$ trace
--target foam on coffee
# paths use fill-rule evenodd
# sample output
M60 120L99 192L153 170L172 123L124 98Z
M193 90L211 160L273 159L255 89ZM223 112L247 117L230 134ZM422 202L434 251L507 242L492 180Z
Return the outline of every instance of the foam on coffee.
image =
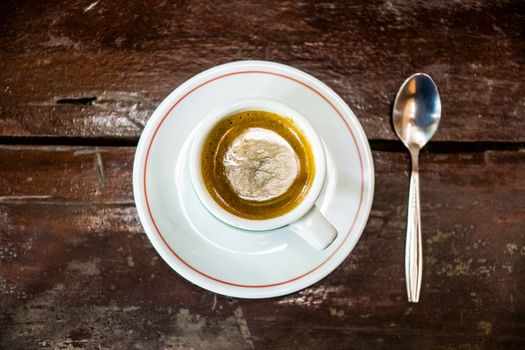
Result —
M215 125L207 136L201 156L201 173L204 184L209 194L217 204L234 215L250 219L267 219L283 215L297 206L309 191L315 176L315 164L311 147L301 129L290 119L270 112L253 110L238 112L224 118Z
M234 139L224 155L224 167L227 177L234 192L242 199L257 201L266 201L277 197L285 193L293 183L297 176L299 166L297 157L292 147L283 137L271 130L260 128L248 128Z

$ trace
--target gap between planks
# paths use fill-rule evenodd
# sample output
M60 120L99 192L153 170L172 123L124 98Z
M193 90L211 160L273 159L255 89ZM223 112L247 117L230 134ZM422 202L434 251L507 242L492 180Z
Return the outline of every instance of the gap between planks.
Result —
M138 143L138 138L130 137L78 137L56 136L0 136L0 147L5 146L54 146L58 147L62 146L77 147L136 147ZM432 141L424 148L424 152L445 154L452 153L482 153L488 151L525 151L525 141L521 142L489 141L469 142L459 141ZM369 139L370 146L373 151L398 152L407 152L401 141L395 140Z

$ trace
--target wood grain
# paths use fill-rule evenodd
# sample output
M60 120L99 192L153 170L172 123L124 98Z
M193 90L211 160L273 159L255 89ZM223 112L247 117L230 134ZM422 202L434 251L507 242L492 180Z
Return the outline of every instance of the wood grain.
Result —
M91 137L136 139L155 106L172 90L194 74L218 64L241 59L262 59L290 64L323 80L344 98L354 110L370 139L395 139L390 124L391 103L400 84L411 73L425 71L434 77L442 94L443 120L435 139L445 141L525 141L525 44L523 29L525 6L518 1L499 1L483 2L472 0L451 3L400 1L361 1L295 2L237 1L212 3L204 0L168 2L164 0L144 1L27 1L3 0L0 7L0 136Z
M434 1L235 1L223 2L193 1L1 0L0 5L0 251L0 349L420 349L525 349L525 150L525 6L518 0L444 2ZM261 59L285 63L306 71L327 83L350 104L375 148L376 192L372 211L365 232L351 255L331 274L313 286L284 297L262 300L242 300L215 295L187 282L162 261L145 236L133 202L131 176L134 149L134 145L153 110L168 93L191 76L217 64L243 59ZM390 122L391 105L398 87L409 74L420 71L430 73L437 83L443 100L443 119L433 145L421 155L424 251L423 287L420 304L407 304L403 268L409 157L395 139Z
M145 237L132 201L131 178L133 148L103 147L39 147L1 146L0 154L0 348L11 349L63 348L110 349L124 348L265 349L384 349L519 349L525 347L525 225L524 227L525 152L423 153L421 161L425 270L420 304L407 304L403 274L408 158L405 154L374 151L376 174L376 194L368 225L354 251L334 273L311 287L292 295L265 300L241 300L214 295L187 282L163 263Z

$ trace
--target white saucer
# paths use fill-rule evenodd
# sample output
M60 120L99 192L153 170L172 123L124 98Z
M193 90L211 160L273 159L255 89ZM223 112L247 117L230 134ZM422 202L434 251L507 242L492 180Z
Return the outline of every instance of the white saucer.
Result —
M366 136L356 117L343 100L333 91L314 77L288 66L264 61L241 61L214 67L188 80L169 95L154 112L143 132L136 152L133 176L134 195L140 219L152 244L164 260L176 271L191 282L211 291L230 296L248 298L262 298L283 295L302 289L320 280L336 268L350 253L360 237L368 218L373 199L374 173L371 153ZM324 251L315 250L285 227L267 232L242 231L222 223L209 213L199 201L191 185L188 166L188 155L193 131L203 117L211 110L223 104L246 98L269 98L281 101L298 110L313 124L323 141L327 155L327 180L317 203L320 209L340 233L336 241Z

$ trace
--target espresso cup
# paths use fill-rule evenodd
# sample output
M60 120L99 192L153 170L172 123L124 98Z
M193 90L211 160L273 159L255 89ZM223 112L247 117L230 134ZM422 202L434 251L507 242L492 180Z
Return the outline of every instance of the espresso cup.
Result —
M327 248L337 237L337 232L334 227L322 214L315 203L322 189L326 175L326 156L322 142L314 127L295 109L279 101L267 99L250 99L226 104L215 109L206 115L195 131L191 147L189 161L191 179L195 192L206 209L217 218L223 222L237 228L252 231L270 231L288 225L289 229L302 238L314 248L320 250ZM314 160L315 172L313 180L306 194L294 208L284 214L272 218L259 220L240 217L222 208L212 197L208 192L203 179L201 165L201 156L208 136L217 123L227 117L243 111L260 111L273 113L289 119L300 128L310 145Z

